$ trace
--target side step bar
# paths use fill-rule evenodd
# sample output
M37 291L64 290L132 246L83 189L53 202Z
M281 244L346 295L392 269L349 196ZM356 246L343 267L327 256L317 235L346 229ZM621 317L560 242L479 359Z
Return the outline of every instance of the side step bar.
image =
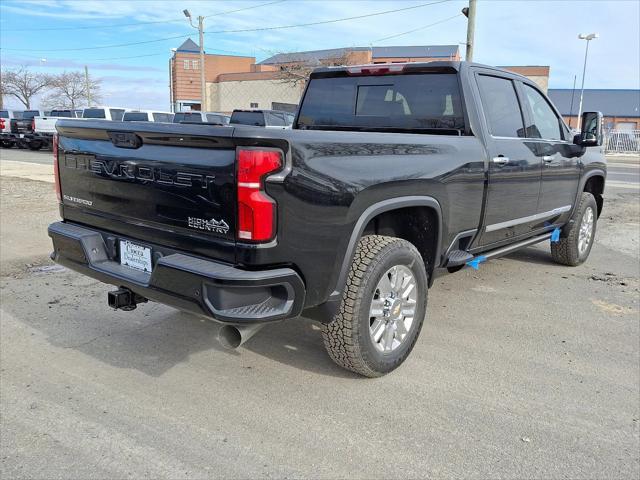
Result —
M522 248L530 246L544 241L551 238L553 232L550 232L534 237L500 248L486 252L480 254L485 257L486 260L497 258L511 253Z
M460 250L455 250L451 251L444 266L452 273L459 270L465 266L470 266L475 269L478 269L479 264L488 260L500 257L511 253L515 251L544 241L548 239L552 238L554 232L552 231L510 245L474 255L466 251Z

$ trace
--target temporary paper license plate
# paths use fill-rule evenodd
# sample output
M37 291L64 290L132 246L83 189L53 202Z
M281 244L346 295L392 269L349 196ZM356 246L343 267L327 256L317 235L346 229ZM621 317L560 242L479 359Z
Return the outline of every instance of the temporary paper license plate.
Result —
M151 250L150 248L138 245L128 241L120 240L120 259L121 265L130 267L141 271L152 272Z

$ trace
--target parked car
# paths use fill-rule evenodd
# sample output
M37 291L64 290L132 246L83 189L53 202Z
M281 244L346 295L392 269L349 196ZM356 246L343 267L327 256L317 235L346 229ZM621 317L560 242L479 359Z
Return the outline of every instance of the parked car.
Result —
M129 111L129 109L117 107L101 106L96 107L90 107L83 109L82 118L87 119L102 119L114 121L122 121L125 112Z
M531 79L500 69L468 62L439 62L320 68L311 74L292 130L266 129L234 124L230 128L183 124L168 127L145 122L132 125L73 120L58 120L59 141L55 166L62 221L49 225L54 261L118 288L108 294L109 307L130 310L150 299L223 323L218 335L223 344L235 348L266 324L302 314L320 321L326 349L336 364L365 376L381 376L402 364L416 343L426 312L427 294L437 274L482 266L482 262L549 240L552 259L558 263L574 267L588 259L603 205L606 165L602 147L602 115L596 111L583 113L581 136L573 138L556 108Z
M217 112L205 112L192 111L188 112L178 112L174 114L173 123L207 123L219 125L228 125L230 121L230 116Z
M290 128L295 117L292 113L283 111L273 110L259 110L255 109L247 110L241 110L237 109L232 112L230 123L236 125L244 125L257 126L269 128L276 128L281 129Z
M12 119L22 117L22 111L16 110L0 110L0 145L3 148L10 148L15 145L15 140L11 133L11 125L10 123Z
M172 123L173 119L173 113L169 112L146 110L132 110L124 113L122 121L140 121L151 122Z
M42 148L49 148L52 146L53 136L56 131L55 126L56 122L61 118L76 118L81 111L68 109L55 109L50 111L49 115L41 116L37 116L32 119L32 132L25 134L23 141L27 147L33 150L38 150Z
M33 118L42 114L41 110L27 110L23 111L15 111L13 118L9 118L9 132L2 132L2 145L5 147L17 146L19 148L26 148L27 145L24 140L25 136L33 132ZM6 119L3 123L4 123L6 128Z

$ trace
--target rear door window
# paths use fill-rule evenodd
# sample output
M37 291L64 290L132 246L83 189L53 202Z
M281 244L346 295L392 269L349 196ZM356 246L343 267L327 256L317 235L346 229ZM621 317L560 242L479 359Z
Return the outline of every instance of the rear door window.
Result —
M82 118L104 119L106 118L105 110L104 109L94 108L89 108L83 110Z
M173 121L174 123L187 122L195 122L202 123L202 116L200 112L194 113L196 112L182 112L180 113L175 113Z
M283 115L279 113L275 112L266 112L264 113L265 117L265 120L267 125L272 126L286 126L286 123Z
M229 123L230 117L226 116L227 115L213 114L208 114L206 115L207 119L207 122L212 123L216 123L222 125L228 125Z
M491 134L495 137L524 137L525 133L522 113L513 81L509 79L486 75L478 75L478 86L485 116Z
M432 130L450 133L464 129L465 123L457 74L426 73L404 75L321 78L312 79L300 109L298 124L299 128L347 127L362 127L421 130Z
M149 121L148 115L147 112L125 112L122 119L124 121Z
M238 124L256 126L265 126L265 121L263 112L253 112L237 111L232 113L230 124Z
M124 109L110 109L110 114L112 122L113 121L121 121L125 112Z
M61 117L70 118L74 115L72 112L68 110L52 110L50 113L51 116Z
M153 121L158 122L171 123L172 119L172 114L162 113L154 113L152 114L153 118Z

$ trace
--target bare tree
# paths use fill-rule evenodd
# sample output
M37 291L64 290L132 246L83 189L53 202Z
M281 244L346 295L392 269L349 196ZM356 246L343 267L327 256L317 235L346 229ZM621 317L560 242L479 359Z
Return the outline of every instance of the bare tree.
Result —
M24 105L26 109L30 109L33 97L47 89L51 86L52 80L51 76L44 74L31 71L25 65L17 68L5 70L2 75L2 93L5 95L10 95L15 97Z
M350 63L346 54L339 56L315 60L312 62L297 61L281 65L278 77L282 82L302 89L309 77L312 71L316 68L324 66L333 66L346 65Z
M84 73L76 71L70 72L66 71L53 77L51 93L43 100L43 104L50 108L75 109L84 106L88 106L87 99L87 84ZM92 103L99 103L100 99L100 80L89 77L88 85L90 96Z

